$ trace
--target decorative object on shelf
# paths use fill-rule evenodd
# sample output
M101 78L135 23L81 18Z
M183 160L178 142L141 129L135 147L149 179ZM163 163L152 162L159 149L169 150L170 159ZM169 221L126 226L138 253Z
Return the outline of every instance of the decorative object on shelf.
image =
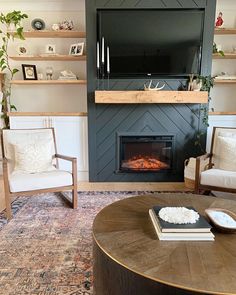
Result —
M28 50L26 46L24 44L20 44L17 48L17 53L20 55L27 55L28 54Z
M70 46L69 55L73 55L78 56L83 55L84 49L84 42L81 43L73 44Z
M222 26L224 22L222 16L223 18L223 13L221 12L219 12L215 25L215 27L221 27Z
M4 93L1 99L1 111L2 113L1 118L4 122L5 128L9 128L9 120L8 113L16 109L15 105L11 104L11 82L16 74L19 70L15 68L12 68L9 62L9 55L8 51L9 45L9 41L13 41L17 38L18 39L24 40L23 32L23 28L21 24L21 20L28 18L28 16L20 11L14 11L6 14L0 13L0 37L2 42L0 50L0 68L1 72L5 73L2 92ZM14 33L10 34L9 29L12 25L14 28Z
M44 76L43 73L37 73L38 79L39 80L44 80Z
M56 23L52 25L52 30L55 31L59 31L60 29L60 24Z
M74 25L72 20L66 20L62 22L59 24L60 31L61 30L72 30L74 29Z
M45 49L47 50L45 50L46 54L55 55L56 53L56 45L54 44L47 44Z
M75 80L79 79L77 77L72 71L68 70L65 70L60 72L60 76L59 76L58 80Z
M188 91L200 91L202 86L202 82L200 81L196 78L194 78L194 74L192 74L189 76Z
M44 30L45 28L45 22L41 19L37 18L33 20L32 19L31 25L34 30Z
M110 50L108 45L107 50L107 79L108 85L107 86L109 91L110 85L109 86L110 75Z
M217 53L221 55L221 56L225 56L224 51L222 49L221 45L218 44L218 46L214 41L213 46L213 54L217 54Z
M47 80L52 80L53 72L53 67L49 66L46 68L46 74Z
M152 79L149 83L150 84L146 84L145 82L144 86L144 90L147 91L159 91L163 89L164 89L165 85L166 85L165 83L160 87L158 87L160 83L159 81L156 85L156 87L155 85L152 89L153 81Z
M24 80L38 80L37 74L36 67L35 65L22 64L22 68Z
M235 233L236 231L236 216L232 211L224 209L218 208L210 208L205 210L206 215L217 230L226 233Z

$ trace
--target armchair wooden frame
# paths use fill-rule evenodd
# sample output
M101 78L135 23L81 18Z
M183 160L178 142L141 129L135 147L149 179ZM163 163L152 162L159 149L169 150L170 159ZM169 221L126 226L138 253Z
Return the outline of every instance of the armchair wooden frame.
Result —
M57 187L42 189L28 191L16 192L14 193L10 191L9 181L8 174L8 161L5 155L3 140L3 132L1 129L1 144L2 148L3 168L3 175L4 187L6 207L6 213L7 219L12 219L11 201L11 197L16 197L24 195L25 196L32 196L32 194L37 194L55 192L63 192L67 191L72 190L72 209L76 209L78 205L77 184L77 158L63 155L57 153L55 134L54 128L40 128L43 129L50 129L52 130L54 145L55 153L54 157L56 160L56 168L58 168L58 158L66 161L70 161L72 165L72 178L73 180L72 185L67 186ZM24 130L22 129L10 129L15 131L20 130ZM35 129L26 129L29 130L37 130Z
M215 141L216 131L218 128L223 129L236 129L236 128L230 127L213 127L213 130L211 144L210 153L197 157L196 161L195 180L195 193L198 194L202 191L219 191L232 193L236 193L236 189L230 188L220 187L216 186L204 185L201 184L200 181L201 172L200 167L201 161L208 159L209 159L208 168L208 169L212 169L214 165L213 160L213 155L214 145Z

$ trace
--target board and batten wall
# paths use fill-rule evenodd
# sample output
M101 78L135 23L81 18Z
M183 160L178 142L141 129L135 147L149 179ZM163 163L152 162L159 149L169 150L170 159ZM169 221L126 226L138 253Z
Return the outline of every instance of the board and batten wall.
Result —
M21 86L13 85L12 96L12 103L16 105L18 111L23 112L87 112L87 102L86 85L32 85L27 85ZM28 14L29 18L23 22L24 30L31 30L31 21L35 18L40 18L44 20L46 25L46 29L50 30L53 24L65 20L73 20L76 30L85 31L85 0L42 0L38 1L24 0L1 0L1 12L5 13L15 10L19 10ZM47 44L56 44L56 53L61 54L69 54L69 49L71 44L82 42L87 40L81 39L39 38L31 38L24 41L18 40L10 44L9 55L17 55L17 49L18 45L23 44L27 47L30 55L45 54L45 48ZM37 67L37 71L44 74L46 78L45 71L47 66L52 66L54 70L54 78L57 79L61 71L66 70L70 70L79 76L79 79L86 79L86 61L80 61L76 62L64 61L11 61L11 65L19 69L21 71L16 75L15 79L23 79L21 64L35 64Z

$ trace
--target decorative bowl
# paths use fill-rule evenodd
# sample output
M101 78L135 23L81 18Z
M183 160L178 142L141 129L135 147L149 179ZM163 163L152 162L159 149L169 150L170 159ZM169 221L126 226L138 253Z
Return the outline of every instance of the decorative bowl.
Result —
M220 212L224 213L230 216L236 223L236 214L229 210L220 208L210 208L205 210L206 215L210 221L217 230L221 232L228 233L235 233L236 231L236 225L234 226L230 226L230 227L226 225L222 225L222 223L220 223L218 219L211 215L213 214L211 213Z

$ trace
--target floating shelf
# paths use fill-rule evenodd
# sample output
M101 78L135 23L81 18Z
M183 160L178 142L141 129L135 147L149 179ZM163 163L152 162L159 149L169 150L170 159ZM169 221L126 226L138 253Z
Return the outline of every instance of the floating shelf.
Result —
M234 112L209 112L209 115L236 115L236 111Z
M236 28L216 28L215 31L215 35L225 35L236 34Z
M18 85L84 85L88 82L85 80L13 80L12 79L11 84Z
M213 54L213 59L236 59L236 53L224 53L225 55L223 56L217 53L215 54Z
M75 31L49 31L44 30L40 31L27 31L23 32L24 37L27 38L86 38L86 34L85 32ZM17 32L8 32L12 35L13 35Z
M20 61L85 61L86 59L86 55L77 56L69 55L61 55L35 56L20 55L18 56L11 56L9 57L13 60Z
M236 79L227 79L229 80L225 79L215 79L214 82L216 84L236 84Z
M95 103L121 104L136 104L140 103L144 104L151 103L166 103L164 104L173 103L208 103L208 93L204 91L195 92L193 91L95 91Z

